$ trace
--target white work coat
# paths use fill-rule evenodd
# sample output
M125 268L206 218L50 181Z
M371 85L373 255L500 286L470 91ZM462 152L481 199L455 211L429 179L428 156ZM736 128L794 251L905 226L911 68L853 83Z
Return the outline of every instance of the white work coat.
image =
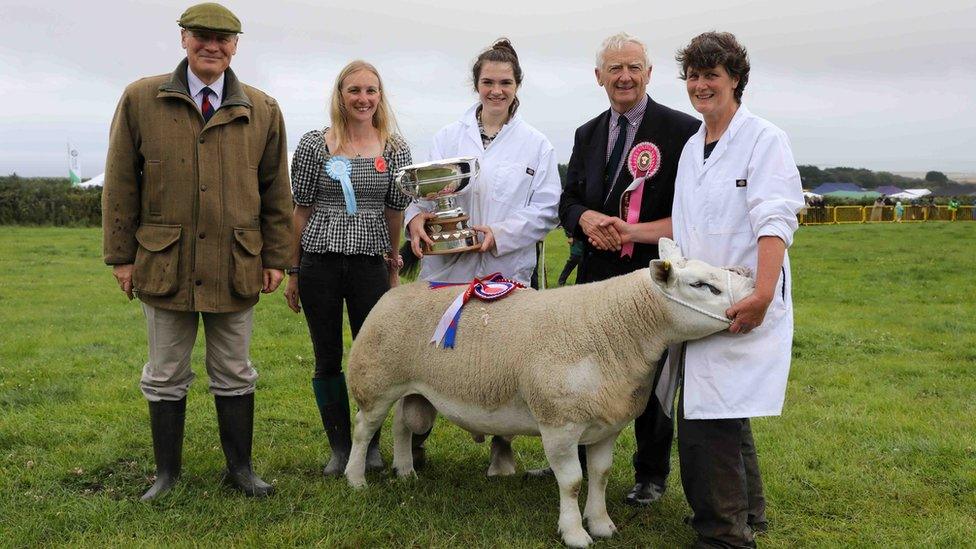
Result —
M801 182L786 134L771 123L750 113L741 105L708 159L704 161L705 125L684 145L677 172L672 215L674 238L685 257L701 260L716 266L746 266L756 270L759 237L768 235L781 238L789 248L798 225L796 214L804 205ZM735 334L725 331L686 344L684 356L684 417L688 419L738 418L779 415L782 410L791 358L793 328L790 265L786 254L774 298L761 325L747 334ZM671 402L681 352L674 354L657 390L662 402ZM671 391L669 395L663 387L669 384Z
M487 148L483 146L476 117L477 103L457 121L441 129L434 137L429 160L469 156L479 158L480 173L457 198L459 206L470 216L469 225L489 225L496 243L494 251L482 253L477 251L455 254L425 255L421 264L420 278L424 280L461 283L496 272L528 286L536 261L535 243L543 239L558 222L558 205L561 187L554 150L548 139L516 114L510 118ZM405 212L405 224L422 211L429 211L434 203L421 200L412 203Z

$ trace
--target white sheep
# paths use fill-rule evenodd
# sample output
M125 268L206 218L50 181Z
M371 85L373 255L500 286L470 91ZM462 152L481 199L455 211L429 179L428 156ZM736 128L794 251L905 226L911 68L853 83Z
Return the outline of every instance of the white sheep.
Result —
M682 258L673 242L661 240L661 260L651 261L650 268L595 283L543 291L517 290L513 295L494 302L469 301L459 321L456 348L444 349L428 343L441 314L461 290L457 288L430 289L423 281L390 290L373 308L354 343L348 365L349 390L359 405L350 457L345 472L351 486L364 487L365 453L373 433L380 427L393 404L406 395L419 394L431 402L439 413L473 434L541 435L544 451L558 483L560 495L559 530L566 545L585 548L596 537L610 537L616 528L606 511L605 492L616 436L642 412L649 397L655 365L668 345L703 337L729 327L724 310L753 291L753 281L737 272ZM399 477L414 475L410 429L400 413L394 420L394 467ZM577 498L583 476L576 449L579 443L587 447L588 496L582 517ZM583 527L582 518L586 517L589 534Z

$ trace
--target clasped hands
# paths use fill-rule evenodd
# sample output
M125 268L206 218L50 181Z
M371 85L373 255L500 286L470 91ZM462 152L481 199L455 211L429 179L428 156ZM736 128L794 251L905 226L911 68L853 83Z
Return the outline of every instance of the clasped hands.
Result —
M620 218L609 216L594 210L588 210L579 217L579 226L586 236L590 245L599 250L606 251L619 251L623 244L633 242L632 226Z

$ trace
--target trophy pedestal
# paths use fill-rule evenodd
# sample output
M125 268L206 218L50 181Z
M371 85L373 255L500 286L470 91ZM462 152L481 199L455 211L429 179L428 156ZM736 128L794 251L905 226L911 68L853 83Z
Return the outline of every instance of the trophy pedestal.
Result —
M433 242L433 246L424 243L424 253L432 255L459 253L480 249L481 244L478 239L477 232L467 226L468 214L455 217L441 219L435 218L425 221L425 230Z

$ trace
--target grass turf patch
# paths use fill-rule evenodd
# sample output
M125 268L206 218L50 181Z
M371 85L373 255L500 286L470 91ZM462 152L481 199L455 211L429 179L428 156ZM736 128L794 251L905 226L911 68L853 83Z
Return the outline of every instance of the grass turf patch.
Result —
M260 502L243 498L221 486L222 456L199 343L192 359L198 378L189 395L183 477L173 494L151 505L136 501L150 483L153 467L147 412L137 387L146 347L144 321L137 302L127 303L100 259L100 230L5 227L0 249L0 433L0 528L4 545L76 544L89 546L258 544L357 547L548 547L559 543L556 527L558 500L554 481L485 478L488 450L456 427L441 422L429 441L429 465L416 480L401 482L382 474L368 476L370 488L354 493L341 479L323 480L319 472L329 453L310 387L313 358L304 318L287 310L281 292L263 298L256 311L252 356L260 373L254 455L256 470L279 488L275 497ZM784 416L753 421L769 505L770 531L760 542L767 546L964 546L976 535L976 402L976 328L973 249L976 223L928 223L805 227L798 232L791 252L796 313L794 357ZM632 480L633 431L628 429L618 439L608 491L609 511L620 531L605 547L677 546L692 541L693 533L681 520L689 513L677 478L677 456L663 501L639 512L620 503ZM547 239L549 282L553 286L569 252L561 229ZM542 466L545 460L538 438L519 437L514 445L520 469ZM389 462L392 445L386 428L382 450Z

